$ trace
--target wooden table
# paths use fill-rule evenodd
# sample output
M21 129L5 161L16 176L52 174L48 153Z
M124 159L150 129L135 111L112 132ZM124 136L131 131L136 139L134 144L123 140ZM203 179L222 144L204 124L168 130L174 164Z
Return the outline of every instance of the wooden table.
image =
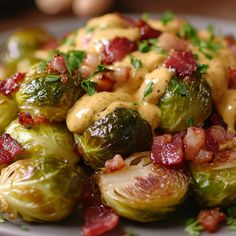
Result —
M166 9L171 9L173 12L180 13L211 16L214 17L228 19L236 21L236 0L200 0L196 1L186 0L116 0L114 7L110 10L114 11L129 12L141 12L145 11L154 12L162 12ZM45 15L38 11L35 7L31 6L26 9L24 9L16 14L11 14L11 16L5 16L0 18L0 32L22 26L35 23L50 21L59 19L72 17L74 15L72 13L68 13L55 16ZM22 1L18 0L19 4ZM1 8L0 11L1 14Z

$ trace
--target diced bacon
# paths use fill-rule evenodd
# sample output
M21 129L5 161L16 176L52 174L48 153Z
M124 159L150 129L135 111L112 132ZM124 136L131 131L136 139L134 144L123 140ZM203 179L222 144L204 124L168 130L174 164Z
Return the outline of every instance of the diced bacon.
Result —
M198 154L201 149L204 145L205 141L205 133L203 129L201 128L191 127L187 129L187 133L183 140L184 144L185 152L185 158L188 160L194 160L194 159Z
M111 173L119 170L125 167L125 163L121 155L118 154L116 155L111 159L105 162L105 173Z
M112 230L118 225L119 221L119 216L116 214L114 212L111 208L101 203L97 203L91 206L90 206L84 210L84 219L85 223L83 227L82 232L83 236L97 236Z
M31 115L29 112L19 112L18 115L19 123L24 126L29 128L37 124L48 123L49 121L46 117L38 115L33 117Z
M104 72L106 73L102 73L99 77L96 84L96 90L97 92L106 91L112 91L113 86L115 85L116 81L112 79L112 77L108 71L108 73Z
M164 49L168 51L170 51L172 49L178 51L185 51L187 49L188 45L188 41L177 37L176 35L166 32L161 34L158 40L158 45L159 47Z
M235 36L230 35L225 37L226 43L227 43L229 48L230 48L232 52L236 57L236 41L234 37Z
M204 227L204 229L210 233L216 232L219 229L220 223L224 222L226 219L226 217L224 213L219 211L221 210L218 208L210 208L212 209L201 210L198 216L198 220L200 224Z
M227 127L222 118L218 112L213 112L210 117L210 122L212 126L215 126L216 125L224 127L225 130L226 128Z
M62 74L67 72L67 68L66 66L64 57L61 55L56 55L48 62L47 67L49 73L62 73Z
M230 67L229 70L229 77L228 88L231 89L236 89L236 68L232 67Z
M205 134L205 149L214 153L216 153L219 149L219 144L214 138L212 135L211 128L210 129L206 129Z
M106 65L109 65L116 61L122 60L126 55L136 50L137 49L137 45L136 42L133 42L128 39L124 37L116 37L112 40L111 40L109 44L104 46L104 50L102 52L102 63Z
M214 157L214 153L213 152L202 149L201 149L197 155L195 156L194 161L200 163L208 163L212 162Z
M25 73L17 73L12 77L4 80L0 80L0 93L1 93L5 95L9 95L15 92L19 89L20 83L24 78L25 77Z
M161 31L155 29L151 27L148 23L141 19L140 19L135 22L136 28L137 26L140 30L140 39L142 40L154 38L158 38L161 34Z
M235 134L228 132L223 128L225 127L219 126L212 126L210 130L212 138L220 145L221 144L227 143L226 142L231 140L235 138L236 137Z
M165 62L165 66L170 69L173 69L176 73L178 75L182 77L189 76L196 72L197 68L197 63L193 54L189 51L171 51L171 53L170 54Z
M2 134L4 135L0 136L0 164L7 164L13 161L16 156L22 153L23 153L24 150L19 143L8 134Z
M175 167L179 168L183 166L184 162L183 144L182 135L177 134L173 136L169 135L170 134L165 134L165 135L154 137L154 139L152 147L151 158L154 163L159 164L166 167Z

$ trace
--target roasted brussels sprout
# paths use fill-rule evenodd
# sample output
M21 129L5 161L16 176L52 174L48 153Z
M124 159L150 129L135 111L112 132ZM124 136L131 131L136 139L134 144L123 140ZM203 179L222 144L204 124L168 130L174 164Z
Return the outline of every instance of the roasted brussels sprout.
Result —
M190 165L190 172L191 172L193 188L199 201L202 205L206 207L221 206L229 206L236 203L236 198L236 151L231 151L227 150L217 154L215 158L213 163L196 163L192 162Z
M144 152L142 153L137 153L125 160L126 166L120 170L110 173L106 173L105 171L101 171L98 181L102 197L106 204L111 207L121 216L134 220L144 222L152 221L164 218L167 214L176 210L177 206L183 202L188 193L189 179L186 175L183 170L178 170L161 167L153 163L150 158L150 152Z
M16 94L16 99L19 105L21 111L28 112L33 116L36 115L40 115L46 117L50 121L54 121L59 122L65 120L67 112L70 108L75 102L83 93L83 91L80 84L81 80L78 75L67 75L67 79L64 83L59 75L49 74L44 71L40 71L39 68L41 64L35 64L29 71L26 75L25 79L22 83L19 90Z
M125 157L135 152L148 150L151 146L152 138L153 137L151 128L148 122L141 118L141 116L135 111L129 109L123 108L117 108L112 112L104 117L96 121L87 128L82 135L74 134L78 149L83 155L86 164L95 169L103 167L106 160L111 159L115 154L119 154Z
M1 58L3 66L4 72L4 76L9 76L17 71L21 71L25 72L29 67L39 60L35 56L35 51L38 49L50 40L54 39L48 32L43 29L39 28L26 28L18 31L14 33L6 40L5 47L2 54Z
M7 125L16 117L18 112L18 108L16 102L12 99L8 97L3 95L4 94L0 94L0 133L1 135L4 131Z
M177 78L172 78L168 85L167 89L165 93L161 98L158 104L161 110L160 128L164 131L170 133L174 133L183 129L185 129L189 126L200 126L207 118L211 114L212 102L210 89L206 81L202 79L193 79L189 81L184 80L176 77Z
M56 157L62 160L71 164L76 164L79 160L78 156L74 150L73 143L73 138L71 133L67 129L64 124L55 124L51 123L47 124L40 124L36 125L29 129L20 124L16 119L7 127L5 132L9 134L13 138L24 148L25 152L18 157L23 158L28 158L36 156L46 156L50 158L52 156Z
M79 202L83 187L81 172L74 167L57 159L51 158L35 158L31 159L18 160L2 170L0 178L0 210L2 213L6 213L8 218L13 218L17 217L18 213L22 216L24 221L41 221L52 222L61 220L68 216Z

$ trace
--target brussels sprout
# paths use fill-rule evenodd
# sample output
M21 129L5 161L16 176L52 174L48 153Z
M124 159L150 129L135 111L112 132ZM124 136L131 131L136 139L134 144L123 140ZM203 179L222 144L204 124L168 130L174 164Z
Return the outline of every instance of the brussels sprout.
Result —
M53 158L35 158L29 159L19 160L2 170L0 178L0 210L2 213L6 213L7 218L16 218L19 213L25 221L37 221L39 222L43 221L52 222L61 220L68 216L79 202L82 191L83 182L80 171L76 169L72 166Z
M160 128L164 131L170 133L174 133L183 129L185 129L189 126L200 126L207 118L211 114L212 102L210 89L206 81L202 79L195 79L188 81L186 81L180 78L172 78L168 85L167 89L165 93L161 98L158 104L161 110Z
M192 176L192 180L193 188L199 201L202 205L207 207L220 206L228 206L236 203L236 151L226 151L218 154L215 158L213 163L196 163L192 162L190 165L190 171Z
M60 75L47 74L44 70L43 72L39 70L40 64L35 64L29 71L26 75L25 79L22 83L19 90L16 94L16 99L19 105L21 111L30 112L32 116L37 115L41 115L45 117L50 121L54 121L59 122L65 120L67 112L75 102L83 93L80 83L82 79L77 75L72 75L68 74L66 82L62 82Z
M74 134L78 149L82 154L86 164L95 169L103 167L106 160L111 159L115 154L119 154L125 157L135 152L149 150L151 146L152 138L153 137L151 128L148 122L141 118L141 116L135 111L129 109L123 108L117 108L112 112L107 115L96 121L88 127L82 135Z
M102 198L108 206L112 207L119 215L136 221L146 222L151 221L158 220L165 217L168 214L176 210L177 206L181 204L187 196L189 184L189 178L185 174L183 170L178 170L161 167L153 163L150 158L150 152L145 152L141 153L137 153L125 160L126 165L123 169L110 173L103 171L99 174L98 182Z
M3 65L4 73L4 77L9 76L17 71L25 71L38 60L35 56L35 51L48 41L54 38L46 31L40 28L25 28L13 33L6 41L4 51L1 58Z
M16 102L8 97L1 94L0 95L0 133L1 135L4 131L7 125L16 117L18 112L18 108Z
M56 156L57 158L75 165L79 160L78 156L75 152L73 146L74 143L72 135L63 124L55 124L51 123L45 124L40 124L36 125L29 129L20 124L17 119L7 127L5 132L9 134L13 138L25 149L24 153L19 156L21 158L28 158L36 156L48 156L46 157Z

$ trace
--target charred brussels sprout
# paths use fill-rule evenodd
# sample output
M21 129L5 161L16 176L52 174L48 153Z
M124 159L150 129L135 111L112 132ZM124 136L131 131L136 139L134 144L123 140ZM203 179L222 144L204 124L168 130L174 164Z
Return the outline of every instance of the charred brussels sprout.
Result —
M161 114L160 127L163 131L170 133L174 133L183 129L185 129L189 126L200 126L207 118L211 112L212 102L210 89L206 81L202 79L193 79L189 81L186 81L180 78L173 78L169 83L167 89L165 93L161 98L158 104L161 110Z
M0 95L0 133L1 135L4 131L6 127L17 115L18 111L18 107L15 101L8 97L1 94Z
M76 164L79 160L78 156L75 152L73 146L74 143L72 135L63 124L42 124L36 125L31 128L27 128L22 125L17 121L14 121L7 127L5 132L7 133L19 143L21 144L24 149L24 153L20 155L20 158L28 158L36 156L46 156L50 158L52 156L56 157L61 160L67 162L71 164Z
M35 158L29 159L19 160L2 170L0 178L0 211L7 214L8 218L15 218L19 213L25 221L39 221L52 222L61 220L68 216L79 202L83 187L81 173L72 166L52 158Z
M137 153L125 160L126 166L120 170L110 173L101 172L99 176L98 182L103 200L121 216L137 221L145 222L157 220L163 218L168 214L176 210L177 206L183 202L188 193L189 179L182 170L178 170L161 167L152 163L149 152L142 153Z
M229 206L236 203L236 199L236 151L225 151L218 154L213 163L190 163L190 170L192 177L193 188L199 201L202 205L207 207L220 206Z
M21 111L29 112L33 115L40 115L46 117L50 121L54 121L59 122L65 120L67 112L75 102L83 93L82 89L80 85L81 80L78 75L72 75L68 74L65 82L61 79L60 75L49 74L44 71L43 72L39 70L41 64L37 64L31 68L31 69L26 75L25 79L22 83L19 90L16 94L16 99L19 105Z
M88 127L82 135L75 134L75 139L77 143L77 147L82 154L86 164L93 168L100 168L104 166L105 161L112 158L115 154L119 154L125 157L135 152L148 150L151 146L152 138L153 137L151 128L148 122L141 118L141 116L135 111L129 109L123 108L117 108L112 112L104 117L96 121Z
M2 55L2 62L4 66L4 76L8 76L17 71L25 71L38 60L35 56L35 51L48 42L54 38L46 31L40 28L25 28L14 33L7 39L5 44L5 48Z

